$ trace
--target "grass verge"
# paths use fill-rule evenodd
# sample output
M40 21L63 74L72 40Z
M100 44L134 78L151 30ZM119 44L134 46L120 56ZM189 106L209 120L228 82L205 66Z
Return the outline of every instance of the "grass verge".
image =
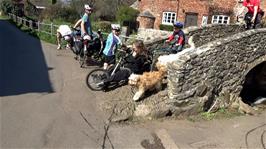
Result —
M0 15L0 20L8 20L8 17L4 15Z
M188 120L193 122L205 120L204 121L208 120L206 121L208 121L216 119L223 119L232 118L234 117L244 115L235 110L231 110L222 108L220 109L216 112L212 113L213 112L203 112L197 115L193 116L189 116L188 119Z

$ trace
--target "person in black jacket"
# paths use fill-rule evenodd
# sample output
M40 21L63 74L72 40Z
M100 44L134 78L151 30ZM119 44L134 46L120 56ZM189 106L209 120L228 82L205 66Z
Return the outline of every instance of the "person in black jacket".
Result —
M147 67L147 54L145 46L142 40L136 40L133 44L131 54L125 58L125 62L124 67L121 67L113 76L106 80L102 83L98 84L99 85L108 86L111 81L118 82L124 80L127 82L129 77L132 73L138 74L142 74L144 72L149 71L149 67Z

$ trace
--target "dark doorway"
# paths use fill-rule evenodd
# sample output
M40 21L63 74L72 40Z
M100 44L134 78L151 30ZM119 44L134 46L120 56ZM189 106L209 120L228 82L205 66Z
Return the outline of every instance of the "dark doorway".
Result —
M246 75L245 80L242 91L241 91L240 95L243 101L244 102L251 105L252 104L258 100L263 97L265 98L266 96L266 62L263 62L255 67Z
M185 27L194 26L198 26L198 22L197 24L198 20L198 14L196 13L186 13L185 22Z

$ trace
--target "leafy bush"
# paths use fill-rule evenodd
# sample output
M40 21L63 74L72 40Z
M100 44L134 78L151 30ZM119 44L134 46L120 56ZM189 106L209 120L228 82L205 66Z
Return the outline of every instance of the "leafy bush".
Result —
M50 19L51 21L55 20L59 20L69 22L73 22L79 18L80 18L80 16L76 10L70 7L65 7L58 4L59 5L55 4L57 5L54 5L50 7L43 11L41 19Z
M58 1L56 0L49 0L50 5L51 4L54 4Z
M135 21L139 13L139 11L127 6L123 6L119 7L119 8L116 15L116 20L120 22L127 21Z
M102 32L107 33L111 32L111 22L105 21L101 21L97 22L92 22L92 26L93 30L95 30L96 31L100 29Z
M31 20L37 20L40 14L41 13L37 10L36 6L29 1L27 0L25 3L24 9L25 13L25 17L26 16L29 18L31 18Z
M173 31L173 26L172 25L168 25L160 24L159 29L160 27L160 30Z
M73 9L70 7L62 7L59 14L58 13L58 17L65 21L72 22L78 18L80 18L79 14Z
M3 13L3 14L7 15L7 14L12 12L13 7L14 7L12 2L9 0L3 0L0 4L0 8Z

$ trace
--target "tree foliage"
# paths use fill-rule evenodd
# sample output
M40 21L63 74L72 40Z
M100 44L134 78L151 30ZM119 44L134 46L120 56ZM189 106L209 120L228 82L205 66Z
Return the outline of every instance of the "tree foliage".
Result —
M35 5L33 5L29 0L25 0L27 1L24 3L24 11L25 15L32 18L37 19L39 15L40 14Z
M74 9L81 15L83 14L84 10L84 4L90 4L93 8L93 12L92 16L94 20L102 20L113 21L116 17L115 18L116 13L121 5L127 5L131 4L131 3L136 0L74 0L70 1L70 6Z
M120 22L127 21L132 21L132 22L136 21L136 19L139 13L139 11L127 6L123 6L119 7L119 8L116 15L116 20Z
M83 15L84 11L84 4L88 4L92 6L93 8L93 12L91 18L93 20L97 20L114 21L116 18L117 11L119 10L121 5L130 4L134 0L71 0L68 5L61 5L59 1L45 10L42 15L42 18L50 18L51 20L58 19L74 22L72 21L78 19ZM129 16L133 11L130 9L129 11L125 11Z
M56 4L57 0L49 0L49 3L52 4Z
M2 2L1 0L0 7L1 11L5 14L11 13L14 7L13 3L9 0L3 0Z
M73 22L78 19L80 18L80 16L77 11L73 8L68 6L65 6L60 4L56 4L54 5L53 5L46 9L42 12L41 19L48 19L52 21L55 20L61 20L69 22Z

